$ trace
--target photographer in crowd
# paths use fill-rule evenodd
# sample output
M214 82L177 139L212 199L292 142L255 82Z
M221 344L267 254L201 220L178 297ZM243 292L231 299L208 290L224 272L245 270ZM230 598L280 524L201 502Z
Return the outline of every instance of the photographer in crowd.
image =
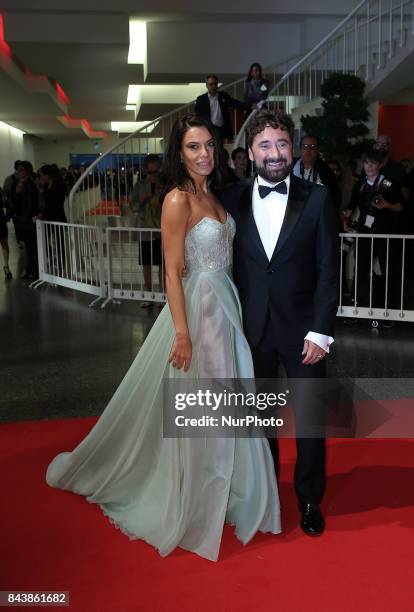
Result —
M369 235L382 234L399 234L401 230L401 222L403 207L403 198L400 187L385 178L380 169L384 159L384 153L374 149L363 155L363 164L365 175L354 185L349 206L343 213L345 230ZM372 259L373 271L373 306L379 306L384 307L386 296L388 308L399 307L401 280L401 245L399 241L389 239L389 249L387 258L387 240L378 238L373 241L373 255ZM369 306L369 280L371 272L371 240L362 238L358 240L357 263L357 301L360 306ZM386 279L388 273L388 291L385 297Z

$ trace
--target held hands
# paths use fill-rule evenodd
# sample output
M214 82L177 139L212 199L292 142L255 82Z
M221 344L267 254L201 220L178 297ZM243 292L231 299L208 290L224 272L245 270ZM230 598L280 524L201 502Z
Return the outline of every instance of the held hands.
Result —
M320 362L325 356L326 352L319 346L315 343L309 340L305 340L303 349L302 354L304 357L302 363L306 365L313 365Z
M190 338L188 334L184 333L177 333L172 347L168 361L175 368L179 369L183 368L184 372L188 372L191 363L192 355L192 346Z

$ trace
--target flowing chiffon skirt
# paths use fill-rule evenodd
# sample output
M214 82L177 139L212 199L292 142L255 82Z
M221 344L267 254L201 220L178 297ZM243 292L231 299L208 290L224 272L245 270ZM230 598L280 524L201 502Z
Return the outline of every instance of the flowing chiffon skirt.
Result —
M167 361L175 335L169 306L164 307L130 368L101 416L91 431L73 451L60 454L49 465L46 478L49 485L85 496L88 502L98 504L111 521L131 538L143 539L158 549L161 555L166 555L179 546L211 560L217 560L224 522L234 524L237 537L246 544L258 531L280 533L280 513L278 493L271 453L266 438L163 438L163 411L162 392L163 380L170 377L213 378L253 378L253 366L250 350L242 330L240 302L231 277L231 269L227 267L217 270L190 273L184 284L187 316L193 348L192 365L187 374L170 366Z

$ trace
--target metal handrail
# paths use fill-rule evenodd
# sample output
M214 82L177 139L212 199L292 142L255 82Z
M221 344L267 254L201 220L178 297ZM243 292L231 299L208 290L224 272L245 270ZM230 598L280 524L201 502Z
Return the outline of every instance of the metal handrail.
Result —
M382 16L389 13L391 17L393 13L399 11L403 17L404 7L411 4L413 0L401 0L398 6L393 7L391 0L390 5L390 9L374 15L369 15L369 10L372 0L362 0L357 6L318 43L293 66L285 73L269 92L268 97L273 95L280 90L281 86L294 74L301 68L307 64L309 59L313 57L323 48L328 44L333 46L343 37L370 25L377 20L381 23ZM361 24L355 23L350 28L345 30L338 36L335 35L365 7L367 7L367 17ZM247 126L257 111L255 108L245 120L235 141L235 146L239 146L243 138ZM381 46L381 37L379 34L379 50ZM404 22L401 16L401 24ZM379 8L381 7L379 1ZM320 59L321 55L317 58Z
M384 40L382 33L384 23L390 22L384 35L389 44L388 56L392 57L393 25L400 26L400 46L403 47L403 25L406 14L405 7L409 4L414 4L414 0L399 0L398 5L390 0L386 8L381 0L361 0L356 7L309 51L284 72L268 93L268 100L278 99L275 93L285 98L285 102L288 107L295 99L311 101L317 97L319 88L325 77L331 70L347 72L352 71L356 74L361 56L366 62L366 79L369 80L370 62L370 49L379 51L377 68L381 67L381 53ZM191 109L192 101L162 115L144 125L115 143L89 166L84 175L77 180L69 195L69 216L73 223L74 199L79 192L82 184L86 185L88 199L91 192L89 186L88 177L105 158L116 152L118 160L127 155L126 146L129 142L133 153L133 139L140 136L147 137L148 142L140 141L138 153L148 152L151 139L156 143L155 150L158 150L159 132L154 132L154 136L150 136L149 130L159 125L161 136L166 138L168 134L168 119L171 127L173 117L177 117L181 113ZM253 110L244 121L234 142L234 147L240 146L245 134L246 127L257 110ZM276 70L281 70L297 58L291 58L273 68L273 83L276 79ZM246 78L241 78L219 89L229 90L244 82ZM121 180L125 181L125 175L120 175L118 166L118 180L119 202L122 202L120 188ZM361 28L367 28L366 45L360 33ZM372 30L372 26L377 20L379 23L378 36ZM110 187L114 194L114 179L112 175ZM99 193L96 188L92 200ZM108 193L105 174L105 192ZM84 211L89 210L83 203ZM98 176L100 188L101 174ZM293 88L290 87L293 75ZM387 40L388 30L391 38Z
M339 30L351 19L355 16L364 5L368 4L371 0L362 0L358 5L317 44L307 53L292 67L285 74L267 95L272 95L280 86L283 82L309 59L315 53L324 46L326 42L330 41ZM246 119L243 124L237 137L235 143L235 147L239 146L241 140L244 134L246 128L251 119L256 113L258 109L254 109Z
M156 126L159 122L188 109L191 105L195 104L195 99L167 113L159 116L126 136L108 149L88 166L84 174L80 176L73 186L69 194L69 209L70 221L73 222L73 200L79 189L82 184L100 163L104 157L113 153L116 149L120 148L139 134L146 133L151 126ZM271 65L264 70L264 74L272 70L275 75L277 67L285 65L296 59L299 55L295 55L279 64ZM220 91L225 91L229 89L245 82L246 76L220 87Z

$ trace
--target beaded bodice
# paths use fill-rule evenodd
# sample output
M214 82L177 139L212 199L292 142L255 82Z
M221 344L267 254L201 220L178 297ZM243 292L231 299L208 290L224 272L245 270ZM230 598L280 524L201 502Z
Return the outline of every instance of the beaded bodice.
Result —
M233 218L228 214L225 224L208 217L203 217L188 233L185 240L185 264L188 272L215 271L232 265L232 245L235 232L235 223Z

